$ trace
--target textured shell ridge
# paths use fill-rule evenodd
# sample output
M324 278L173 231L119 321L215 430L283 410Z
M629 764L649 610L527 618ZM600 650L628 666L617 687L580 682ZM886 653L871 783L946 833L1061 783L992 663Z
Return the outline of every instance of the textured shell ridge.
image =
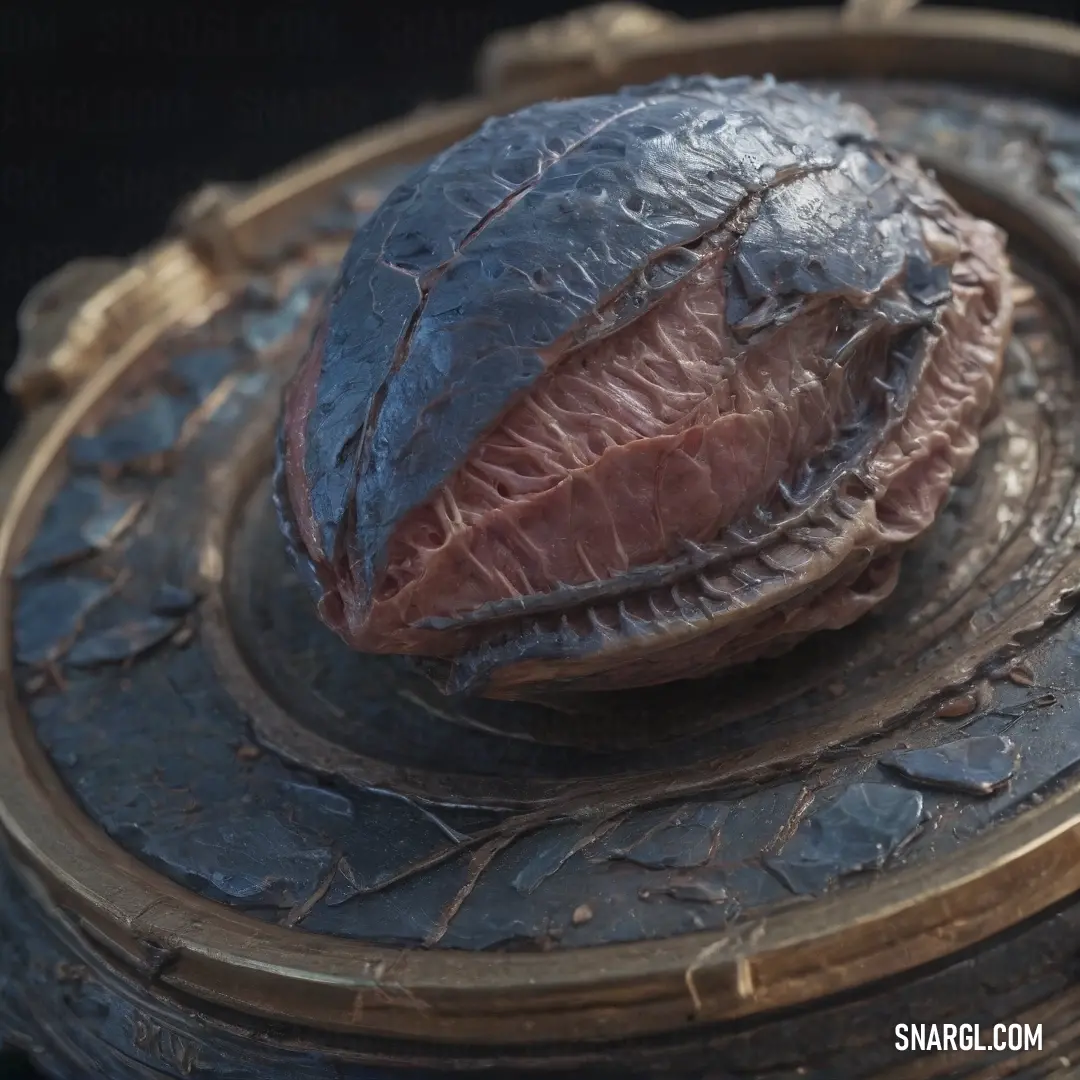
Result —
M634 684L708 671L822 628L842 626L892 590L903 545L931 522L953 471L966 467L1000 359L1011 308L1000 287L1008 272L999 233L965 214L917 163L882 146L867 112L838 98L770 79L671 78L590 98L542 102L485 124L413 171L354 236L322 326L294 381L274 495L296 566L319 600L321 617L356 648L421 655L445 688L471 692L541 683L601 688L620 672Z
M546 103L491 122L456 153L444 153L412 183L410 197L398 193L355 240L346 272L350 287L370 309L364 318L349 299L336 309L318 397L328 406L317 418L309 442L309 465L326 550L331 548L349 496L355 495L366 507L358 543L369 588L393 524L434 490L459 457L546 368L536 351L570 331L660 250L677 247L718 226L747 191L767 187L736 144L728 149L716 136L734 110L754 117L754 94L732 106L731 91L764 84L699 77L582 101ZM763 123L755 134L788 169L835 165L836 147L801 143L797 131L773 132ZM477 168L477 155L491 155L492 145L506 152L512 173L467 214L445 196L456 191L455 175L486 175L502 166ZM355 492L349 490L337 466L343 447L362 428L370 441ZM643 195L648 213L614 217L607 199L591 200L590 183ZM627 126L641 118L653 128L685 135L646 153ZM403 219L414 205L443 211L429 244L420 237L424 230ZM552 127L537 122L553 110L561 112L558 147L571 146L576 152L544 153ZM516 203L475 231L476 222L504 202L515 181L524 186ZM556 295L542 295L531 283L539 270L556 283ZM425 272L438 279L425 290L419 279ZM461 252L460 239L472 233L471 251ZM412 328L407 357L397 348ZM440 179L441 192L419 191ZM521 218L532 218L531 229L521 229ZM422 408L434 396L440 406Z

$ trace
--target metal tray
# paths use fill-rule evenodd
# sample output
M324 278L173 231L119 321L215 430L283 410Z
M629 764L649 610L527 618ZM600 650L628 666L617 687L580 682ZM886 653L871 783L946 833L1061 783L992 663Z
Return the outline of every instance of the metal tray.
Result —
M686 22L635 5L610 5L493 39L483 53L476 97L423 111L350 140L249 189L204 188L180 211L172 237L129 261L80 260L38 286L21 310L22 352L9 380L29 418L0 463L4 702L0 710L0 1033L55 1077L364 1077L375 1067L541 1074L816 1077L933 1076L1050 1075L1080 1061L1080 992L1073 970L1080 936L1080 647L1080 478L1076 303L1080 287L1080 114L1067 98L1080 87L1080 31L1050 20L855 2L843 10L805 9ZM351 232L407 167L499 113L536 100L697 71L778 75L828 84L871 108L891 141L917 152L967 206L1008 229L1018 272L1018 320L1001 403L971 481L958 488L931 536L906 557L901 590L877 615L746 673L549 708L441 699L390 660L352 657L318 625L283 556L267 499L278 399ZM895 1023L1041 1023L1042 1049L921 1057L895 1049Z

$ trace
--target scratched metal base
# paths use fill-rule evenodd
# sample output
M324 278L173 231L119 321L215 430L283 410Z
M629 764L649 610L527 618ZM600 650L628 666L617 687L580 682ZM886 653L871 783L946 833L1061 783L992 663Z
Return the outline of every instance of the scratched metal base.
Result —
M906 868L939 865L1030 809L1080 784L1080 622L1071 615L1080 584L1077 337L1068 296L1037 248L1016 247L1018 319L1001 400L976 464L925 541L906 556L901 588L883 609L843 633L822 634L788 657L720 678L550 707L444 699L393 659L355 657L317 623L302 585L286 565L268 501L277 401L351 230L399 174L382 173L329 198L226 306L196 326L157 342L67 442L42 516L16 570L14 677L19 700L54 771L86 816L126 853L190 893L297 933L374 943L396 950L580 955L605 945L741 932L791 911ZM0 1032L55 1077L368 1078L384 1068L588 1071L588 1075L864 1077L903 1063L888 1035L896 1022L1035 1019L1059 1044L1015 1076L1045 1076L1055 1060L1080 1055L1076 974L1080 905L1065 902L961 955L797 1008L634 1039L542 1045L425 1044L255 1019L240 1002L210 1004L168 984L170 943L129 964L98 946L74 914L54 907L28 868L0 867ZM844 92L869 104L895 142L935 157L946 153L1080 217L1080 116L1048 106L936 86L851 84ZM691 1021L702 1003L688 971L684 1012ZM979 1076L985 1059L951 1065Z

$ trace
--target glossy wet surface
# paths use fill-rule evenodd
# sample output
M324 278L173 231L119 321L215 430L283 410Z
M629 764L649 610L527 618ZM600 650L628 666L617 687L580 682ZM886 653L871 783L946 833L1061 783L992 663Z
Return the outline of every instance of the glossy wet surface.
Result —
M1035 297L1024 293L1001 414L988 430L972 481L959 488L928 541L906 556L901 589L883 610L846 632L813 640L792 657L734 676L552 709L443 699L403 662L353 656L319 625L275 533L265 482L243 488L230 551L225 631L212 611L198 551L211 493L236 480L230 458L247 432L269 457L275 398L309 331L314 305L354 223L375 202L376 182L322 210L310 230L325 246L283 259L213 322L147 356L144 379L69 446L69 469L20 565L15 630L21 694L39 737L82 806L125 848L186 887L259 916L318 932L387 942L473 949L543 949L659 937L727 924L914 860L936 859L1070 780L1080 762L1080 691L1072 675L1080 647L1075 619L1038 629L1070 589L1077 492L1072 425L1077 406L1069 332L1034 266ZM1070 118L980 105L974 124L966 95L911 124L908 105L878 102L887 127L912 142L962 139L972 161L998 156L1009 179L1068 203L1080 147L1063 136ZM221 675L240 666L262 690L243 708ZM1043 642L1015 667L1005 643L1024 634ZM1028 155L1026 147L1049 115L1052 135ZM309 762L306 770L287 763L271 746Z

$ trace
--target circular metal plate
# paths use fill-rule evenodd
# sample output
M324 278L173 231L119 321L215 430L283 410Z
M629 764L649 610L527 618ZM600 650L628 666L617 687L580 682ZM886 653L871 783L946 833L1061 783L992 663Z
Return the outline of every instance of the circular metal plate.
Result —
M410 162L474 126L493 102L450 107L345 147L239 202L219 193L192 221L190 245L174 244L136 265L116 291L126 323L101 363L66 362L89 375L40 437L7 465L19 474L1 531L7 698L0 734L0 819L24 880L38 882L117 970L140 970L179 1012L197 1000L216 1054L263 1017L282 1056L315 1046L325 1059L514 1061L519 1069L560 1061L669 1061L725 1042L718 1021L756 1033L759 1058L776 1028L775 1009L809 1009L844 990L880 1009L883 977L931 978L918 971L1042 914L1080 887L1080 691L1071 674L1080 639L1072 605L1080 595L1077 334L1071 311L1080 285L1080 119L1066 108L943 84L845 81L837 88L874 111L888 138L925 158L973 211L998 219L1012 235L1018 315L1002 396L974 468L927 539L906 555L900 590L883 608L847 631L820 635L788 657L711 680L545 706L444 699L391 659L353 656L321 627L285 562L269 505L269 475L280 388L294 366L350 233ZM632 43L609 72L561 76L564 90L731 65L738 20L709 48L680 27ZM905 71L931 63L916 45L947 32L914 16L900 30L850 29L829 39L848 70L873 40ZM812 24L777 21L769 55L811 63ZM842 1042L848 1013L831 1005L817 1019L824 1041ZM1072 37L1045 44L1028 36L1024 49L1071 64ZM557 89L539 82L508 90L500 110ZM431 1050L401 1049L400 1038L427 1040Z

